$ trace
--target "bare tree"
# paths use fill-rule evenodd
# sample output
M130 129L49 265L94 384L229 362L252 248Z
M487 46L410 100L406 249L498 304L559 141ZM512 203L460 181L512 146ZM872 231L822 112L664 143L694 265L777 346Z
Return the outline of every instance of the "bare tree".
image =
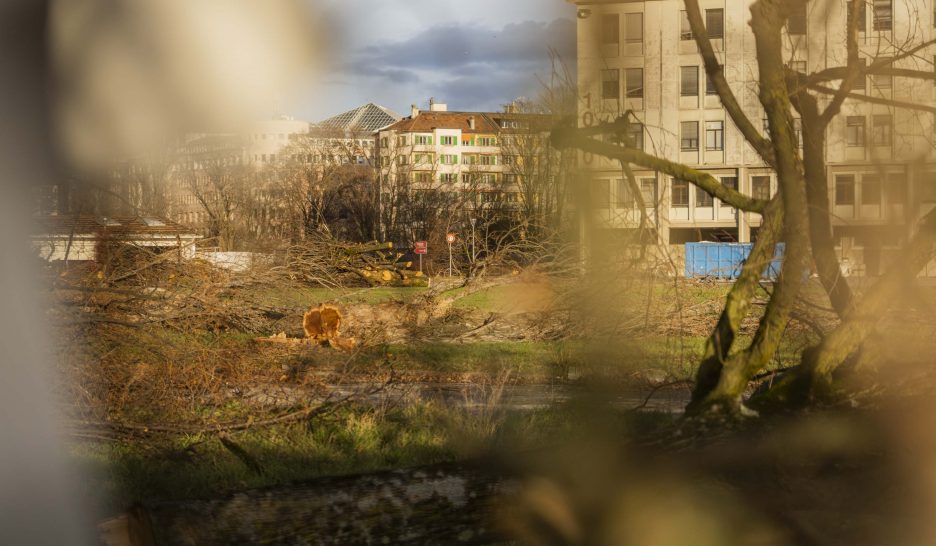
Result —
M847 64L808 74L797 72L784 56L784 28L789 19L808 10L835 10L836 2L760 0L752 4L750 24L756 45L758 98L768 121L765 134L751 121L725 77L721 63L707 35L697 0L685 0L689 22L708 76L731 120L753 149L776 172L780 193L769 201L743 194L702 171L628 146L624 139L618 144L593 137L628 133L629 117L583 129L563 129L553 132L554 143L561 147L573 147L620 161L625 170L629 164L658 171L692 184L741 211L763 215L763 222L750 256L729 293L719 321L707 342L689 412L725 411L732 413L742 411L742 395L750 382L777 353L814 260L823 286L841 319L835 328L802 354L802 364L752 402L762 408L797 406L832 394L833 373L851 356L865 349L875 326L901 289L908 285L933 256L933 244L936 240L936 211L924 215L885 273L860 298L854 294L841 272L841 265L834 251L825 141L846 100L887 106L895 111L934 112L934 107L854 91L868 77L898 77L907 82L935 80L932 71L900 67L900 63L931 52L932 41L924 42L913 36L888 44L889 54L860 63L858 40L864 2L848 2ZM741 322L751 311L754 292L780 241L785 243L784 264L750 346L741 350L735 347ZM802 118L803 147L800 151L794 111Z

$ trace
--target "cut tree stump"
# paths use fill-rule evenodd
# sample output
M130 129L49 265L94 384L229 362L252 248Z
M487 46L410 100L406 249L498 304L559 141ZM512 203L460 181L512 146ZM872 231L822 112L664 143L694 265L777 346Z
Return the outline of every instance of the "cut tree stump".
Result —
M262 544L270 546L344 544L491 544L505 539L496 532L493 520L495 497L515 489L514 482L489 469L466 464L446 464L419 468L353 476L327 478L299 484L243 492L219 499L143 504L99 526L108 546L216 546L236 544Z

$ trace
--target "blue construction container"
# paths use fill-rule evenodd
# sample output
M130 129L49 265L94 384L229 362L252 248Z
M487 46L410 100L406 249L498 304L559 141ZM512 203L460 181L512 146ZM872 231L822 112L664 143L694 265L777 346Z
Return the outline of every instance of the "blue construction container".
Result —
M690 278L712 278L729 280L737 278L740 274L742 266L749 256L753 245L749 243L729 243L699 242L699 243L685 243L685 277ZM782 264L784 249L784 243L779 243L775 251L775 257L764 272L764 279L774 280L778 277Z

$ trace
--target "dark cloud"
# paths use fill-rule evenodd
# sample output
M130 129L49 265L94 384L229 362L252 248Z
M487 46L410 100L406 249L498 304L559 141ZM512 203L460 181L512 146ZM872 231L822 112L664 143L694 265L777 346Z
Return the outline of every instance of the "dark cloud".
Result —
M492 29L476 26L460 26L452 25L432 27L405 41L367 49L368 53L374 55L375 59L387 64L431 69L450 70L466 64L479 63L489 63L523 65L540 63L548 57L548 50L552 48L565 58L574 58L575 49L575 24L567 19L557 19L548 24L530 21L508 25L500 29Z
M431 27L406 40L390 43L369 45L354 52L341 70L346 76L384 79L389 85L420 84L425 95L434 94L459 109L490 107L518 96L535 94L539 86L536 76L547 76L550 69L550 52L554 50L566 63L573 63L575 58L575 22L562 18L547 23L529 21L507 25L497 30L476 25L445 25Z

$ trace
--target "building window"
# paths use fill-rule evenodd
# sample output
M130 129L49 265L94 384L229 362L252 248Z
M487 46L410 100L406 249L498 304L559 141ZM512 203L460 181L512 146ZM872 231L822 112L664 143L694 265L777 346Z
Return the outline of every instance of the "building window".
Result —
M634 149L643 150L644 142L644 124L635 122L629 124L627 127L626 140L625 145Z
M603 14L601 18L601 45L619 45L619 14Z
M881 205L881 184L879 175L868 174L862 175L862 184L861 201L863 205Z
M883 115L873 115L873 145L878 146L890 146L892 142L892 116L888 114Z
M878 31L888 31L892 30L892 19L893 11L892 0L873 0L873 30Z
M630 189L629 183L627 179L617 179L615 182L616 187L615 200L615 208L624 208L629 209L634 207L634 198Z
M721 181L722 185L730 189L737 191L738 189L738 181L737 177L721 177ZM720 202L721 207L729 208L733 207L731 205L723 201Z
M850 147L865 147L865 118L862 116L848 116L846 119L846 145Z
M697 151L699 146L699 125L697 121L688 121L684 122L681 122L681 150L686 151Z
M480 155L480 165L491 166L497 165L497 156L489 155Z
M596 180L593 186L592 202L597 209L606 209L610 208L610 180L605 179L605 180Z
M886 196L889 204L899 204L901 205L906 203L907 189L907 184L906 175L903 173L892 173L887 176Z
M684 41L693 40L693 36L690 23L689 22L688 12L684 10L681 11L680 34L680 39Z
M697 187L696 190L696 207L714 207L714 200L713 196L701 188Z
M851 23L853 5L856 1L858 5L858 12L857 26L859 32L866 32L867 27L866 22L866 0L850 0L848 3L847 24Z
M799 118L793 118L793 127L794 135L798 148L803 148L803 143L802 120Z
M642 178L640 183L641 189L641 193L645 206L649 208L654 207L657 201L657 182L655 178Z
M643 98L643 68L628 68L624 70L625 74L626 98Z
M885 93L889 93L893 83L893 77L889 74L871 74L870 78L873 87ZM881 58L879 62L888 63L892 60L889 58ZM887 71L893 67L889 64L885 64L884 66Z
M440 156L440 160L442 164L450 165L454 165L458 164L458 156L450 154L444 154Z
M769 200L771 196L770 186L771 182L769 176L754 176L752 179L752 196L754 199L765 200Z
M787 30L790 35L805 35L807 30L807 17L806 2L800 2L794 12L790 16L787 22Z
M689 204L689 182L687 181L673 178L671 184L672 201L671 206L677 208L688 208Z
M619 93L619 71L616 69L611 69L609 70L601 70L601 80L602 98L605 99L617 100Z
M719 39L723 38L724 32L724 10L720 8L718 9L705 9L705 20L707 35L709 39Z
M837 175L835 178L835 197L834 199L835 205L841 205L845 206L854 205L855 199L855 177L852 175Z
M399 136L397 140L397 145L400 146L405 146L407 141L406 136Z
M457 144L457 138L454 136L441 136L440 141L441 145L449 146L453 146Z
M627 13L625 16L625 43L642 43L643 39L643 13Z
M709 151L718 151L723 150L724 144L724 125L723 121L705 121L705 149Z
M432 183L432 172L416 172L413 176L415 182L420 183Z
M456 173L444 173L440 175L441 182L446 183L453 183L457 182L458 176Z
M699 86L698 77L698 66L681 66L680 81L681 96L698 96L698 90Z
M432 145L432 135L416 135L414 139L414 145Z

